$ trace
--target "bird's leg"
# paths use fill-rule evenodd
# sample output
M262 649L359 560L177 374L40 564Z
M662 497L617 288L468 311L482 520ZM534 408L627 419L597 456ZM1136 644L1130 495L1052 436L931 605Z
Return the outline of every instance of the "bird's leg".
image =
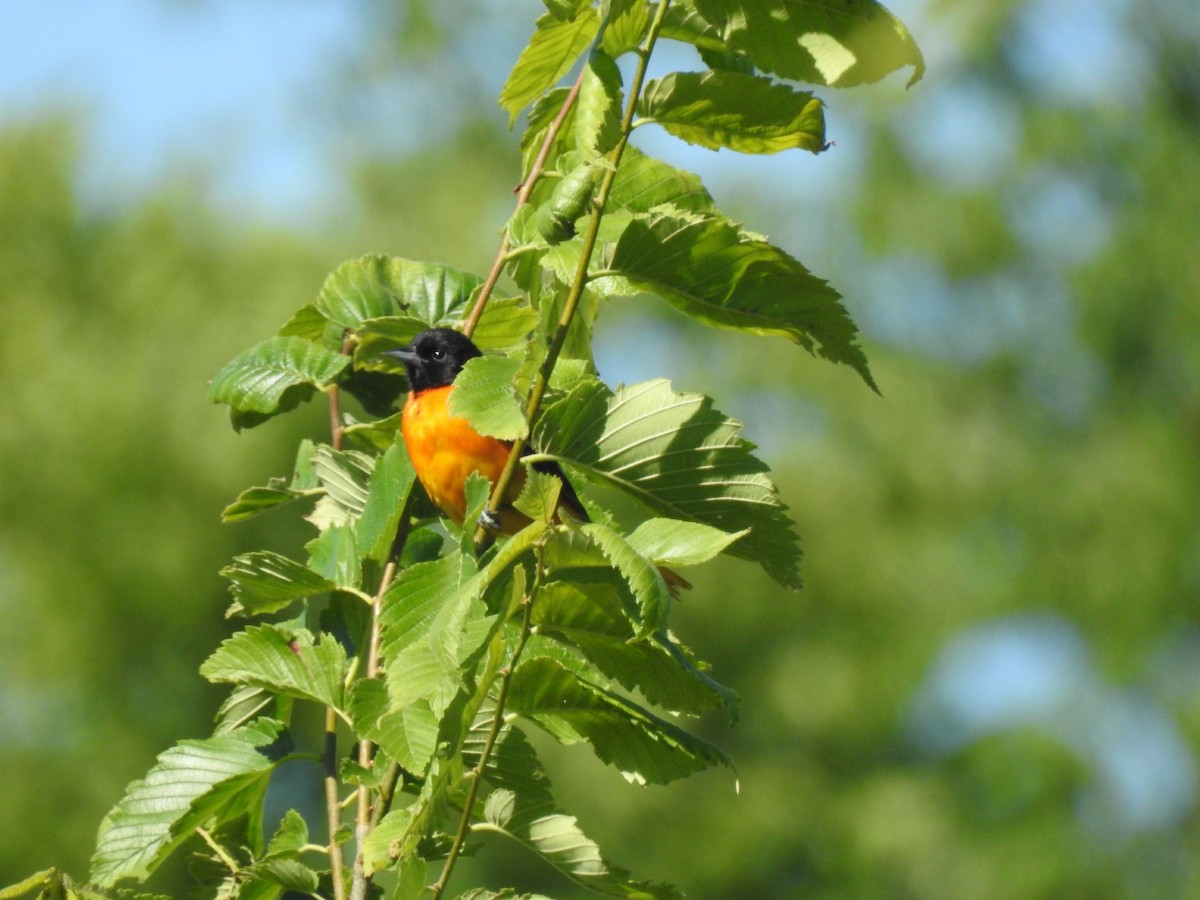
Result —
M480 514L478 518L478 524L486 530L493 532L499 531L501 527L501 521L497 512L490 510L485 507Z

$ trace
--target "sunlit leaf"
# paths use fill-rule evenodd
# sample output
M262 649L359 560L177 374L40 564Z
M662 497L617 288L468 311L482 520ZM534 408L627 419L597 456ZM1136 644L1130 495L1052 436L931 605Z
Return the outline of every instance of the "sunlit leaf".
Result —
M617 143L620 137L622 93L621 75L612 57L601 49L594 49L589 55L584 71L577 102L577 108L574 122L577 148L586 156L607 154Z
M396 442L378 458L372 471L367 495L357 528L359 551L367 557L382 563L388 556L405 503L406 498L415 476L402 442Z
M730 534L703 524L670 519L654 518L643 522L626 538L629 545L643 557L661 565L688 566L706 562L749 533L749 529Z
M558 82L571 68L595 37L600 20L594 9L588 7L572 20L562 21L549 14L539 17L532 38L520 56L501 91L499 99L500 105L510 113L510 126L524 107Z
M822 103L810 93L795 91L787 86L761 77L729 71L709 71L704 73L673 73L647 83L638 105L638 113L685 141L711 149L729 148L743 153L772 153L797 148L817 153L826 149Z
M235 427L251 427L278 413L286 411L311 396L315 389L328 387L347 366L349 358L311 341L297 337L275 337L259 343L240 354L224 366L211 380L208 396L212 402L228 404Z
M336 588L335 584L299 562L270 551L259 551L237 556L220 574L230 580L230 590L236 601L231 614L259 615L277 611L302 598L324 593Z
M757 560L772 577L786 586L799 587L798 564L800 554L793 526L763 464L751 452L754 446L740 437L740 424L712 408L710 399L698 394L678 394L662 379L622 388L612 395L598 382L584 383L544 412L534 430L533 442L540 454L582 469L585 474L613 485L663 517L703 523L730 534L752 529L728 549L732 555Z
M604 268L647 291L656 293L700 322L756 334L784 336L824 358L852 366L871 387L875 387L864 353L857 343L857 330L834 290L782 250L741 230L736 224L720 217L689 213L670 207L662 207L646 215L636 217L625 229Z
M326 317L350 330L358 330L371 320L396 316L408 317L431 327L444 320L450 310L463 308L482 281L475 275L440 264L414 261L398 257L368 255L341 263L327 279L316 301L316 306Z
M513 391L513 385L522 361L514 357L484 356L471 359L456 378L448 402L448 409L451 415L463 417L481 434L506 440L514 440L527 434L527 424L522 407Z
M586 741L601 760L619 769L626 778L637 783L665 783L718 764L730 766L731 762L724 753L706 742L653 715L625 698L584 681L553 660L541 657L523 662L517 667L510 684L510 702L512 710L536 722L561 743L568 744Z
M910 86L923 76L925 65L921 52L904 24L876 0L690 0L698 12L713 25L730 49L744 54L758 69L799 81L845 87L876 81L904 66L914 66Z
M328 634L315 638L305 629L287 630L269 624L249 627L226 640L201 666L201 675L215 683L225 682L250 685L341 709L345 708L343 683L347 663L345 651L339 642Z
M665 626L670 606L670 596L662 575L654 565L639 555L617 530L599 523L591 523L583 526L581 530L591 538L612 564L626 579L633 593L638 612L636 619L638 625L634 636L640 639Z
M161 754L145 778L131 783L122 799L105 817L100 826L96 848L91 861L91 880L102 887L112 887L119 879L148 877L169 853L190 836L195 828L244 797L247 803L258 804L276 759L267 749L281 736L282 724L258 719L254 724L213 738L183 741Z

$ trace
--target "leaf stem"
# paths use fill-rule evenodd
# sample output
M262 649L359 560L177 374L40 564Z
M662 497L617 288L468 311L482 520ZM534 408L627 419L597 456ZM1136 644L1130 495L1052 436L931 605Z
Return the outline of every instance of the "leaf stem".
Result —
M540 543L537 548L534 580L529 590L522 598L523 615L520 634L508 664L500 673L500 683L489 731L476 765L469 774L470 782L455 835L439 878L428 888L432 893L433 900L440 900L470 830L474 807L486 767L504 724L506 703L513 675L532 631L532 613L533 603L540 589L543 575Z
M545 163L555 139L580 90L585 68L581 67L579 74L556 117L551 123L530 171L520 185L515 210L527 203L544 170ZM469 337L473 334L486 305L509 257L510 239L507 228L492 266L469 316L462 326L463 333Z
M532 423L535 419L588 280L588 269L598 238L599 228L620 161L628 142L637 102L644 83L648 62L671 0L660 0L644 44L637 52L638 61L623 115L619 140L609 155L611 165L607 166L593 202L593 207L583 239L578 264L558 323L531 389L525 412L526 421ZM520 462L521 455L528 441L527 436L514 442L505 466L491 492L486 510L494 515ZM490 542L490 536L483 525L478 525L474 537L476 546L482 550Z
M230 871L231 875L238 876L240 869L236 862L227 852L215 839L207 829L201 827L197 827L196 832L209 846Z

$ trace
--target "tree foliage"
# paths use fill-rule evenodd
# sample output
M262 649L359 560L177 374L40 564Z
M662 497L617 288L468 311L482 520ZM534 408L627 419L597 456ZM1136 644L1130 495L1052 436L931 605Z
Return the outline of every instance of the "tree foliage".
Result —
M209 683L233 686L211 738L180 742L129 788L101 825L89 876L98 893L145 879L184 843L196 849L197 888L212 897L367 896L375 876L389 871L393 897L441 896L470 838L498 832L523 844L571 879L614 897L675 897L671 886L640 881L612 865L554 802L544 770L521 728L536 727L562 745L582 744L631 782L662 784L732 760L674 718L735 708L735 697L669 629L672 595L659 565L688 566L728 553L755 561L779 584L798 588L799 545L785 507L737 422L714 409L711 399L654 380L613 390L598 378L589 348L595 311L612 298L650 290L702 323L754 334L777 334L853 370L875 387L853 325L837 294L788 254L722 215L694 176L626 148L632 128L654 123L690 143L748 153L825 149L821 102L768 74L828 84L867 81L921 60L903 28L873 2L866 5L862 34L832 13L757 42L768 29L724 4L657 3L550 3L500 95L512 119L530 107L518 208L506 227L493 276L486 279L439 264L373 255L349 260L278 331L235 357L212 378L209 397L229 407L233 426L250 429L321 396L328 398L333 432L328 442L302 441L291 476L243 491L224 511L227 521L244 521L276 507L303 505L316 532L299 556L264 550L241 554L223 571L234 599L229 615L252 621L220 645L200 668ZM554 460L576 480L629 506L617 515L589 494L590 524L559 523L554 514L559 484L531 470L520 505L533 522L490 548L474 531L475 518L505 491L475 476L467 483L469 518L461 531L443 522L420 495L390 410L404 388L402 374L384 353L431 326L460 325L494 354L472 364L455 387L455 410L483 433L505 437L532 463ZM289 809L270 840L264 831L263 796L279 767L309 755L294 746L290 725L298 703L324 708L325 840L309 840L322 826ZM646 66L659 39L695 44L712 68L645 81ZM52 871L16 888L74 889ZM852 54L854 78L830 75L837 54ZM359 421L341 408L352 396L374 420ZM634 73L626 87L616 60L628 56ZM505 297L496 292L502 270L514 284ZM575 87L563 92L557 83L578 68Z

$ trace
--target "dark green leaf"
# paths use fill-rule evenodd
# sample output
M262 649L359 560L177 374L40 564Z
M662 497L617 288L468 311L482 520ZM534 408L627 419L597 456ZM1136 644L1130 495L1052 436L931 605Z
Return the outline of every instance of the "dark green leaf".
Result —
M259 551L236 557L232 564L221 570L221 575L231 580L230 590L236 601L229 614L260 615L277 611L300 599L334 590L335 584L302 564L270 551Z
M357 528L359 551L367 557L382 563L388 556L405 502L414 479L414 473L402 442L396 442L378 458L371 475L369 490Z
M743 153L771 153L797 148L819 153L825 149L823 105L809 93L794 91L789 87L758 76L726 71L710 71L703 73L676 73L648 82L639 100L638 113L682 140L711 149L729 148Z
M634 637L641 639L665 626L670 607L670 594L662 576L656 567L639 555L618 531L600 523L591 523L583 526L581 530L592 539L605 556L627 581L636 600L638 613L636 620L638 624Z

